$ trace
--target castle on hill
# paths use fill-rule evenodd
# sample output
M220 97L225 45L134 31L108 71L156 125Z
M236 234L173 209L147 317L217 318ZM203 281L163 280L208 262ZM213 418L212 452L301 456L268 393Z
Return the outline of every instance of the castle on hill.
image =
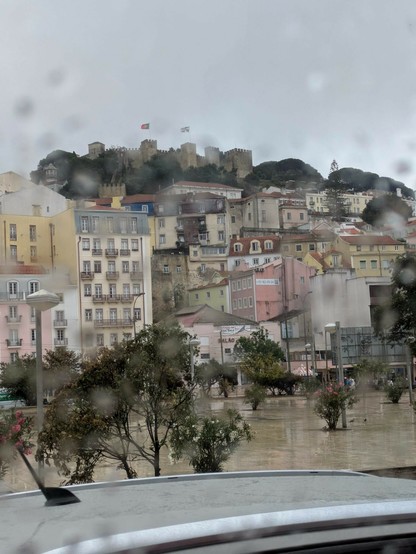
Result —
M201 167L211 164L224 168L228 171L236 170L236 176L241 179L252 172L253 167L251 150L235 148L222 153L218 147L209 146L204 148L204 156L198 155L196 144L188 142L181 145L179 150L170 150L169 153L175 156L182 169L187 169L191 167ZM154 155L159 154L168 153L163 150L158 150L156 140L147 139L142 141L139 148L128 148L124 149L128 159L134 168L138 168L151 159ZM98 142L94 142L88 145L88 157L93 160L106 151L105 144Z

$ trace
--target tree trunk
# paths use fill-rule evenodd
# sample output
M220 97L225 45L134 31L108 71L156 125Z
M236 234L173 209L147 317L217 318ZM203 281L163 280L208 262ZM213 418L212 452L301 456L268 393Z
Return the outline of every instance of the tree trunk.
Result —
M155 448L154 460L153 464L154 468L154 475L157 476L155 477L160 476L160 450L159 448Z

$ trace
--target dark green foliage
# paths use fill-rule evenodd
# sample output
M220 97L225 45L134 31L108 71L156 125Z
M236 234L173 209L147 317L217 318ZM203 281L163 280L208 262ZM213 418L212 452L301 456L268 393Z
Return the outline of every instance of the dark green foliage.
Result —
M251 356L269 356L276 361L283 361L285 357L284 353L279 344L268 337L268 332L261 328L260 329L251 333L249 337L240 337L236 343L234 349L234 355L240 359Z
M406 223L408 219L412 214L412 210L410 206L395 194L387 194L373 199L368 202L362 214L362 219L366 222L376 227L382 227L388 225L396 226L398 222L402 225Z
M323 180L322 175L313 167L298 159L289 158L279 161L274 161L264 162L253 168L253 172L244 179L248 182L251 183L259 182L260 180L269 181L274 184L284 183L288 181L303 182L311 182L309 181L320 182Z
M227 397L230 389L237 385L237 369L227 364L222 364L211 358L207 363L201 364L196 368L196 380L208 394L214 385L219 385L220 393Z
M381 177L375 173L367 172L354 168L342 168L332 172L328 177L327 187L331 187L331 183L341 182L344 191L351 190L358 192L365 192L369 190L375 190L393 193L395 193L397 188L401 189L403 196L410 198L414 198L414 191L406 186L401 182L395 180L388 177Z
M258 406L263 403L267 396L266 389L262 386L258 384L255 384L245 390L245 403L250 404L253 411L257 410Z
M7 364L2 364L0 377L1 387L7 389L12 397L16 399L23 399L27 405L32 406L36 404L36 360L34 355L25 355L20 357L14 362Z
M401 397L406 388L406 381L402 378L396 378L395 380L386 384L384 389L386 396L386 398L395 404L399 403Z

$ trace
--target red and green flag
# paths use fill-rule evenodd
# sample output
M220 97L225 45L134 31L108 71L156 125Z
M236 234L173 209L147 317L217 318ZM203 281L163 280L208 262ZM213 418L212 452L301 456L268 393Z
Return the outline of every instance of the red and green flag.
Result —
M150 129L150 123L143 123L142 125L141 123L140 129L145 130Z

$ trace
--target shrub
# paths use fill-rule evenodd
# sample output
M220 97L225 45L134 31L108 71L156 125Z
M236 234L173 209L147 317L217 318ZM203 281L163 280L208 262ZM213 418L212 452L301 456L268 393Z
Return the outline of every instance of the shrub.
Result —
M245 390L245 403L250 404L253 410L257 410L258 406L264 401L267 395L265 388L257 384L255 384Z
M223 465L243 440L251 441L253 435L249 425L237 411L229 409L226 418L214 416L199 418L195 416L189 416L186 427L175 427L171 439L171 457L174 461L186 457L196 473L217 472L223 471Z
M335 430L340 416L343 410L352 406L358 400L355 394L354 390L337 383L335 384L330 384L325 386L315 393L316 401L314 408L315 413L320 417L326 421L328 430Z
M321 384L317 377L304 377L302 382L301 385L301 392L308 398L312 397L317 391L321 386Z
M17 448L23 448L24 454L30 454L33 443L31 442L32 422L31 418L24 417L21 411L16 411L12 410L0 414L0 478L4 477L12 460L16 458L17 454Z
M403 378L399 378L394 381L386 384L384 389L387 399L394 403L398 403L403 393L406 388L406 382Z

